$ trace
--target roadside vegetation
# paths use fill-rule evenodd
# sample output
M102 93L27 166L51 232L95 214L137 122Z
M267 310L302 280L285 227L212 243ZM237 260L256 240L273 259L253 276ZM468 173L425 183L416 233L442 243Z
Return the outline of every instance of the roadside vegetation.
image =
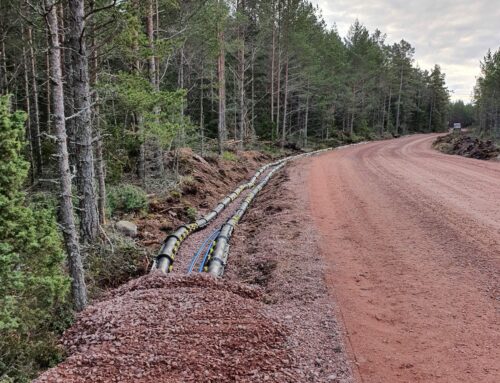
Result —
M450 103L449 114L449 125L450 129L456 123L460 123L463 131L458 134L454 133L437 139L434 144L435 148L447 154L454 154L472 158L488 160L498 160L500 151L500 48L493 53L490 49L480 63L481 74L477 79L473 94L473 99L471 103L465 103L461 100Z
M443 131L449 118L449 95L441 67L419 69L414 60L414 48L406 41L390 44L381 30L370 31L356 20L345 37L326 25L319 10L306 0L188 0L126 0L43 0L39 1L7 0L0 2L0 259L0 382L24 382L62 358L55 341L77 313L103 291L144 273L162 237L178 224L192 220L261 164L290 153L412 133ZM494 55L485 61L484 75L476 90L482 133L491 131L493 124L495 73L490 67L499 59Z

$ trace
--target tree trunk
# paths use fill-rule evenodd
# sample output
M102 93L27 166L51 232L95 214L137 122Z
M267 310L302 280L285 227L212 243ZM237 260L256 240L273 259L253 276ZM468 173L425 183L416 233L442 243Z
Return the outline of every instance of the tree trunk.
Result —
M240 112L239 115L239 148L243 149L246 132L246 117L247 111L246 111L245 88L245 72L246 68L245 51L245 36L240 25L239 31L240 47L238 53L238 73L239 107ZM244 11L244 1L242 0L238 2L240 12L241 11Z
M6 52L5 39L2 39L2 44L0 52L1 59L0 68L0 92L2 92L2 94L8 94L9 92L8 84L7 71L7 57ZM2 29L2 34L6 33Z
M66 36L68 26L72 23L71 15L66 6L63 2L58 2L57 6L58 18L60 24L59 29L66 32L60 32L59 39L60 46L63 47L61 54L61 61L63 80L65 111L66 116L71 116L75 114L74 97L74 88L73 83L74 79L73 66L73 51L75 43L72 40L74 36L70 33ZM75 128L75 118L66 120L66 130L68 137L68 145L70 168L75 169L77 165L77 154L78 148L76 147L77 135ZM77 172L78 199L81 203L80 186L80 174Z
M72 199L72 188L67 145L67 138L65 122L64 97L61 64L61 48L59 44L59 37L57 13L54 0L44 0L49 37L50 81L52 88L52 94L54 127L57 139L57 153L60 189L60 209L59 214L62 227L65 245L68 256L69 268L72 280L72 293L76 310L81 312L87 303L87 296L83 266L75 223Z
M106 224L106 186L105 182L106 174L105 163L103 149L103 139L100 127L99 118L99 108L97 105L94 110L95 116L95 124L98 135L96 142L96 175L98 186L98 198L97 202L99 222L101 224Z
M106 185L105 181L106 177L106 167L103 150L103 137L100 125L100 109L98 104L98 100L96 95L96 105L93 109L93 124L98 135L96 143L96 174L98 189L98 201L97 201L99 220L100 224L106 224ZM92 22L91 28L92 42L91 53L92 51L91 62L90 85L94 87L97 81L98 65L98 51L97 42L95 34L95 22ZM91 12L94 10L95 2L91 0L90 5Z
M91 243L98 237L99 228L99 222L96 193L95 181L91 111L91 101L89 77L89 71L85 33L85 19L84 0L68 0L70 23L68 27L70 38L71 58L73 77L74 111L75 145L77 149L76 155L77 163L79 196L80 200L80 229L82 242Z
M389 94L388 103L387 120L387 131L390 132L391 118L391 113L392 95L392 89L390 89Z
M227 137L226 128L226 92L225 69L225 40L223 26L219 24L218 39L219 48L218 63L218 79L219 93L218 124L218 148L219 154L222 154L224 150L224 143ZM219 4L222 4L222 0L219 0Z
M434 110L434 98L432 95L431 100L429 116L428 131L431 132L432 130L432 118Z
M274 14L275 9L274 8L274 0L271 7L272 16L271 20L272 26L272 38L271 61L271 121L273 125L274 123L275 114L274 109L275 83L275 66L276 44L276 32Z
M149 48L151 52L150 56L148 57L149 79L154 91L159 92L159 84L157 74L157 70L155 52L154 20L154 0L149 0L146 21L146 26ZM160 142L153 142L152 144L158 170L160 179L164 179L165 175L163 159L163 149ZM161 111L159 107L155 106L154 111L156 122L159 126L160 122L160 118L159 116Z
M283 122L282 126L281 145L282 149L284 147L286 139L286 125L287 119L288 95L288 91L289 69L289 61L288 57L287 57L285 65L285 87L284 91L283 112Z
M51 113L51 99L52 101L51 89L52 83L51 85L50 76L51 71L50 62L50 35L47 30L47 41L49 44L47 48L46 55L46 79L47 77L46 86L46 130L48 134L52 134Z
M251 111L250 130L250 134L251 142L253 143L256 137L255 126L255 62L256 52L255 47L252 55L251 74Z
M158 85L156 79L156 63L154 51L155 47L154 46L154 24L153 19L154 15L153 6L153 0L148 0L148 7L146 21L146 29L148 40L149 48L151 52L148 58L149 74L149 79L155 91L159 91Z
M305 113L304 130L304 148L306 148L308 143L308 130L309 110L309 84L308 82L308 87L306 99L306 109Z
M37 81L36 64L33 43L32 29L29 25L27 28L27 35L29 50L30 69L31 83L31 87L33 98L33 135L32 135L34 150L34 157L36 168L36 175L40 177L43 173L43 163L42 152L40 122L39 97Z
M281 50L279 46L278 48L278 55L277 76L277 87L275 91L276 95L276 138L277 140L279 136L280 118L280 114L281 106L280 108L281 94Z
M353 92L352 107L351 116L349 122L348 120L349 126L349 135L352 136L354 132L354 124L356 105L356 88L354 85L352 91Z
M386 105L386 98L384 94L383 101L381 115L381 119L382 119L381 123L380 134L382 136L384 132L385 124Z
M137 133L139 137L141 143L139 148L138 175L144 188L146 187L146 158L145 151L146 153L145 144L145 131L143 118L140 113L137 113L135 117L135 121L137 128Z
M202 62L201 76L200 83L200 117L199 122L200 126L201 146L201 155L203 158L204 154L204 101L204 69L204 63Z
M33 145L33 136L31 120L32 114L31 110L30 95L30 90L29 83L27 59L25 43L24 38L24 25L22 34L23 38L23 65L25 92L25 102L26 112L28 116L26 123L26 137L28 142L29 148L29 156L31 167L30 175L31 177L31 183L33 184L35 180L36 167L34 157L35 157Z
M146 134L144 124L143 116L137 111L134 115L135 132L139 139L140 144L139 149L139 156L138 160L137 173L140 180L143 188L146 188L146 173L145 138ZM133 50L135 54L135 59L133 71L137 74L140 74L141 70L141 63L139 53L139 35L137 30L133 30ZM137 0L133 3L136 8L140 8L140 2Z
M401 68L400 81L400 83L398 95L397 112L396 119L396 135L400 134L399 133L400 127L400 118L401 100L402 96L403 78L403 65Z

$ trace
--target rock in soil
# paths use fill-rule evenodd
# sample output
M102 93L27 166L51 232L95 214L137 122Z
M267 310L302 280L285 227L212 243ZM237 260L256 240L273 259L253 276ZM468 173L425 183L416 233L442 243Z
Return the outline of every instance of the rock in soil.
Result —
M118 221L116 224L116 229L124 235L129 237L134 238L137 236L138 232L138 226L133 223L129 221L127 221L121 220L123 221Z

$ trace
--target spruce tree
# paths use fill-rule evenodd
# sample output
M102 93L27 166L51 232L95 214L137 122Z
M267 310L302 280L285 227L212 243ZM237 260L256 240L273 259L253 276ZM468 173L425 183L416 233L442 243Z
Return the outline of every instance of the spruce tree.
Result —
M38 368L48 366L55 356L55 328L60 319L56 317L56 313L63 303L68 292L68 281L62 269L64 258L53 214L45 209L32 210L26 202L26 195L21 191L28 174L28 162L23 158L26 115L21 112L11 113L8 97L0 97L0 228L0 308L0 381L27 381Z

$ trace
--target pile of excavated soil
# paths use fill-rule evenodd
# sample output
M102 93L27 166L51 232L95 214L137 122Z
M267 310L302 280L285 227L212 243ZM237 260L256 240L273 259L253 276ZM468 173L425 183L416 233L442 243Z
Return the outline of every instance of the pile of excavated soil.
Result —
M491 141L490 140L484 141L477 138L462 134L450 134L438 137L433 144L433 147L447 154L453 154L475 159L488 160L497 158L500 154L500 148Z
M62 382L66 383L89 382L156 382L296 382L301 380L295 367L297 363L287 341L287 328L268 314L259 298L259 291L241 284L218 281L206 276L177 277L152 274L133 281L111 292L100 302L89 307L79 316L77 321L63 336L62 343L69 356L64 362L40 376L35 382Z
M264 291L263 300L267 302L266 311L271 317L281 319L289 329L288 341L297 361L301 375L297 382L325 382L350 383L354 380L343 336L344 331L337 319L340 313L328 291L324 278L326 267L318 247L318 242L312 221L303 213L309 203L306 190L307 184L304 178L307 174L306 160L302 160L286 167L276 175L258 197L247 214L236 228L231 245L231 250L224 279L228 281L242 281L252 286L260 286Z

